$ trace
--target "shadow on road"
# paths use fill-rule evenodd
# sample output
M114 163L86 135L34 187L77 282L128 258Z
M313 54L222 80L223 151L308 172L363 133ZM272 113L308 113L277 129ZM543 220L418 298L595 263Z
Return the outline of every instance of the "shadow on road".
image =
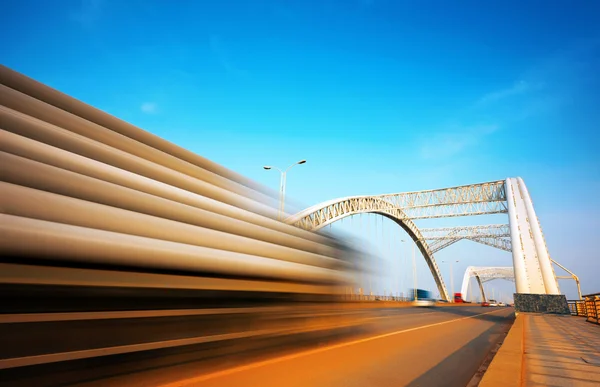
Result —
M449 373L453 373L451 379L457 383L452 385L466 386L477 372L479 368L486 359L491 350L496 346L498 342L504 338L510 327L514 318L504 316L495 314L490 314L475 317L473 318L490 321L495 324L459 349L422 375L406 385L410 387L437 386L446 386L449 379ZM435 308L439 311L464 316L469 316L475 313L453 307L446 308ZM481 308L485 310L489 308Z

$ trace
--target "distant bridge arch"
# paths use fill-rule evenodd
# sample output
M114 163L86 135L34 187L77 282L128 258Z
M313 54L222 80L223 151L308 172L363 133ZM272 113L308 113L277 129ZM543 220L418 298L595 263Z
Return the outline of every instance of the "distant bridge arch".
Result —
M487 300L484 289L483 283L496 279L503 279L515 282L515 277L513 267L481 267L469 266L466 270L464 275L461 289L461 293L466 300L468 289L470 282L470 278L475 277L477 281L483 302Z

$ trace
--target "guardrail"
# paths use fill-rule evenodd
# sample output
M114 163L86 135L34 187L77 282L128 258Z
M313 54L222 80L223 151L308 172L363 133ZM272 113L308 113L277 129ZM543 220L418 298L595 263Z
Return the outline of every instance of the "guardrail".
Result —
M576 316L583 316L587 317L587 315L585 305L585 300L568 300L568 304L571 315Z
M584 296L587 313L587 317L586 321L598 324L600 324L600 293L595 293L597 294L592 294Z
M591 322L596 324L600 324L600 293L596 293L594 294L584 295L582 300L569 300L568 303L571 315L576 316L586 317L586 321Z

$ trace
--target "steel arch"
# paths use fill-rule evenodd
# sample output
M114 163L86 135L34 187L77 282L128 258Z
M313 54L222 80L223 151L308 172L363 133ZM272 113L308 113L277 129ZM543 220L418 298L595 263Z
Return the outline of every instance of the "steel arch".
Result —
M481 267L469 266L465 271L461 288L461 294L466 298L470 278L474 276L477 280L483 301L486 301L485 291L484 293L483 283L496 279L503 279L511 281L515 281L515 273L513 267Z
M291 224L306 230L316 231L328 225L348 216L364 213L375 213L386 217L392 220L405 230L418 247L424 257L437 285L440 295L449 302L450 298L438 267L431 250L427 242L416 225L406 214L401 208L390 202L375 196L356 196L333 200L309 208L286 219L286 223Z

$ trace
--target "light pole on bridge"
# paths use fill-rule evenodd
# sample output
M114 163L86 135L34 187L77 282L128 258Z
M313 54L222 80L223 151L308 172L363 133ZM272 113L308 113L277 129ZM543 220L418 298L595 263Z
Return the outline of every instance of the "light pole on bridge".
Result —
M446 261L442 261L442 263L449 263L450 269L450 278L452 293L452 302L454 302L454 292L453 273L452 266L453 262L459 263L459 260L455 260L455 261L452 260L447 262ZM466 299L466 294L465 297Z
M306 160L303 159L291 165L286 169L282 171L282 170L277 167L271 166L266 166L262 167L266 170L274 169L280 172L280 192L279 203L278 220L283 220L284 215L285 197L286 175L287 173L293 166L306 163Z
M416 265L415 250L416 242L413 244L412 253L413 277L414 285L413 292L414 300L418 300L417 283L417 272ZM402 240L400 241L403 243L406 241Z

